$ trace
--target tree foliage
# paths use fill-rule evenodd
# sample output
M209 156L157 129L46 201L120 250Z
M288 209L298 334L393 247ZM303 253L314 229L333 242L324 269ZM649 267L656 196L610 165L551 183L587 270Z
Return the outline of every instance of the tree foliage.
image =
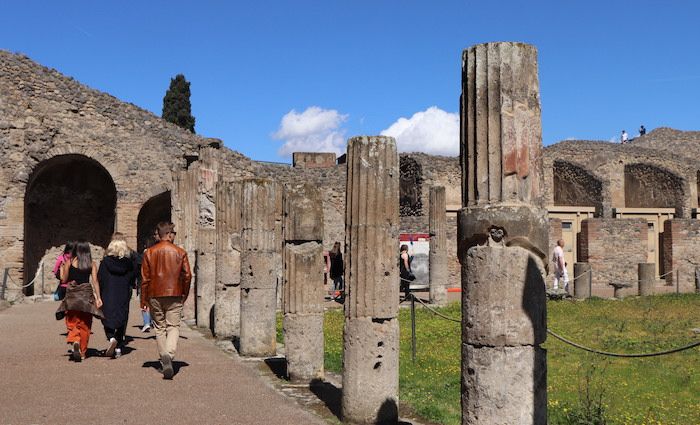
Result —
M181 73L171 79L170 85L163 99L163 103L162 118L194 133L195 118L192 116L190 98L190 84Z

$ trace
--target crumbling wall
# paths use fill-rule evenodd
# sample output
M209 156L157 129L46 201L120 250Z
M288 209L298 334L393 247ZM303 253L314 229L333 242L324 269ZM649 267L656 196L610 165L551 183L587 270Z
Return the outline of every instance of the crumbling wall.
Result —
M553 166L553 177L554 205L561 206L595 206L597 211L602 211L602 185L601 181L583 168L567 161L555 160Z
M676 208L676 214L679 218L684 216L684 202L685 194L683 189L685 185L683 178L658 166L648 163L626 164L624 169L625 177L625 207L652 208Z
M664 221L664 261L665 269L668 274L665 277L666 284L674 288L678 285L679 292L695 292L695 269L700 266L700 220L692 219L673 219Z

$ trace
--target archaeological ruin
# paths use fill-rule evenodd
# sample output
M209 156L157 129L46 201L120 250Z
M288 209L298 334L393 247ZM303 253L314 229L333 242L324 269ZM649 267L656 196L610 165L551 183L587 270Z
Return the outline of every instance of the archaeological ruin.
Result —
M696 219L700 197L700 133L658 128L623 145L600 141L569 140L542 147L537 49L523 43L486 43L465 49L462 60L460 155L456 157L397 152L396 140L381 136L352 137L345 154L296 152L291 165L255 161L225 146L221 140L194 135L138 107L88 87L25 56L0 50L0 270L3 274L0 298L13 301L54 292L53 261L67 240L88 240L99 259L113 232L125 233L129 246L142 251L157 222L172 219L178 232L175 242L187 250L195 278L183 313L187 322L222 340L235 341L241 356L257 358L277 355L276 314L282 312L288 379L305 384L323 377L323 291L325 255L339 241L345 258L342 418L351 423L397 422L398 418L399 307L398 246L405 242L416 255L416 279L433 305L445 305L450 289L462 293L462 423L546 423L546 353L540 346L546 338L545 285L550 285L551 252L557 240L563 239L572 297L583 298L700 291L700 221Z

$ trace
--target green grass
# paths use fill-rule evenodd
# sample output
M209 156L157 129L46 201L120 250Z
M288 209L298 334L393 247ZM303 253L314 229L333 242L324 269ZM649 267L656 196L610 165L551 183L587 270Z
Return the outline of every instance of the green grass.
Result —
M567 424L566 416L580 408L580 390L586 389L585 376L590 376L588 388L599 395L602 391L606 417L609 424L650 424L681 425L700 424L700 348L660 357L633 359L603 357L587 353L564 344L550 336L546 342L548 370L548 412L550 424ZM585 345L607 351L633 353L663 350L687 344L699 339L690 329L700 327L700 295L687 294L637 298L615 301L593 299L583 302L548 302L548 326L555 331ZM417 310L417 358L415 364L411 362L410 311L402 308L399 319L401 327L400 368L400 400L420 416L434 422L453 425L460 423L460 324L438 318L424 309ZM342 368L342 340L343 318L342 309L325 313L325 365L328 370L340 372ZM454 304L440 310L444 315L460 318L460 305Z

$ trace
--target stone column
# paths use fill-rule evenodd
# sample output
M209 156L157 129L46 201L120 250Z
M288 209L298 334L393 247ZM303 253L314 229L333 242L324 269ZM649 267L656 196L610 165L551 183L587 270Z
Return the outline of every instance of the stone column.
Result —
M352 423L392 423L398 420L399 327L398 320L399 280L397 263L399 242L399 165L395 139L388 137L363 137L353 137L348 141L347 156L346 215L345 233L346 261L345 277L346 287L343 365L342 417L344 421Z
M271 180L261 179L248 179L243 181L242 198L242 234L241 271L240 343L239 353L243 356L271 356L276 354L276 317L278 274L279 266L275 264L280 255L278 247L281 243L276 228L280 220L281 192L277 184Z
M216 337L220 339L229 339L240 337L240 312L241 250L241 196L242 186L240 182L221 182L217 184L216 245L216 276L215 299L215 319L214 332Z
M197 230L196 243L196 325L201 328L208 328L213 331L214 323L214 311L216 276L216 187L218 179L218 149L211 147L205 147L200 150L200 157L198 167L198 197L199 213L196 225Z
M641 296L653 295L654 289L654 285L656 278L656 265L653 263L638 263L638 295Z
M324 341L323 326L324 320L323 261L322 240L324 231L322 201L319 189L309 184L293 184L285 187L283 221L285 243L284 256L284 289L283 304L284 316L283 325L288 378L292 381L308 383L315 379L322 379L324 375Z
M195 304L194 300L196 291L194 287L196 280L196 257L195 246L197 231L196 223L199 215L198 188L198 170L196 165L189 169L176 172L174 178L175 182L172 193L172 217L178 233L175 243L183 248L187 253L193 275L189 296L183 307L183 316L186 321L194 323L195 317Z
M589 263L574 263L574 298L579 299L586 299L591 297L591 286L592 282L591 267Z
M462 266L462 424L546 424L546 352L540 346L546 339L546 307L544 269L547 260L548 234L547 214L543 207L542 152L540 110L536 49L523 43L489 43L474 46L464 51L461 108L461 150L463 204L458 221L459 256Z
M447 300L448 277L447 260L446 207L445 188L441 186L430 188L429 197L429 226L430 242L429 265L430 302L434 304L444 305Z

